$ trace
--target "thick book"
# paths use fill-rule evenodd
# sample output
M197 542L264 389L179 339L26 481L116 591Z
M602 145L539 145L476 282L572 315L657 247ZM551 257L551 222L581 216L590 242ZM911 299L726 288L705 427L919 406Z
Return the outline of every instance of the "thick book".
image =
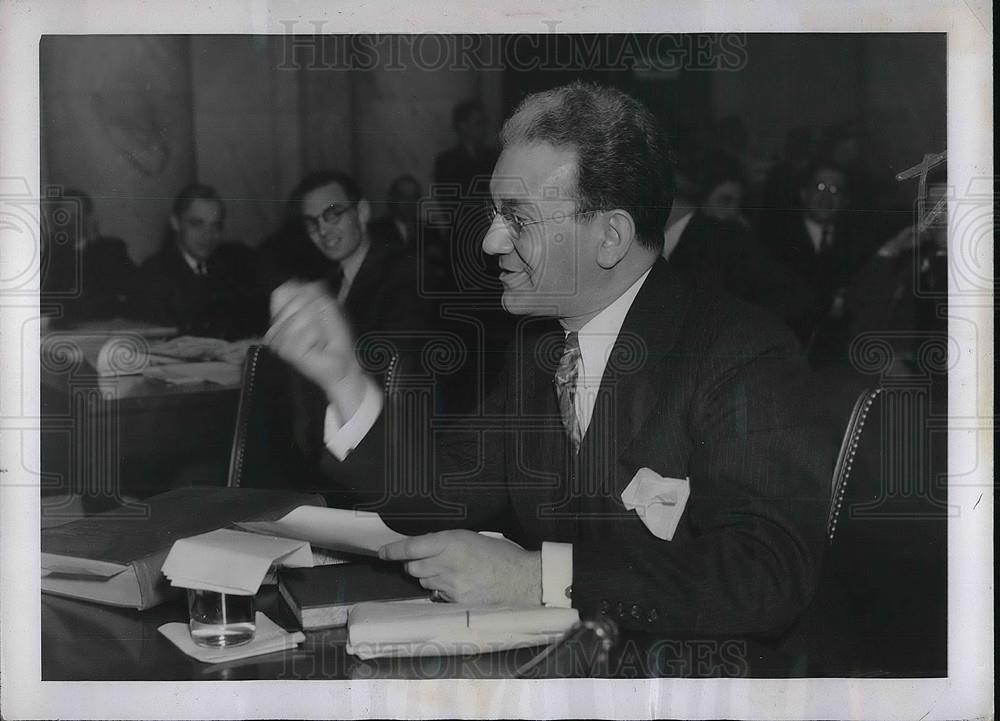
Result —
M274 520L303 505L325 505L322 496L278 490L217 487L190 487L170 491L138 502L139 513L125 514L121 508L41 531L41 591L48 593L141 610L155 606L177 591L161 573L163 563L175 540L218 529L239 521Z
M278 589L303 630L346 626L350 609L357 603L372 601L393 601L429 598L429 592L414 578L406 574L399 563L383 563L373 559L311 568L281 568L278 572Z

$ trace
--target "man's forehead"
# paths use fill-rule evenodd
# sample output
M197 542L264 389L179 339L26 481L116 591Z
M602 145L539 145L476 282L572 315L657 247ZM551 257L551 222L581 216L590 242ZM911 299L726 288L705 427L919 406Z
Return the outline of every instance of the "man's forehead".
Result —
M545 143L513 144L504 149L499 158L490 183L491 193L495 199L507 199L514 200L520 198L545 199L572 199L577 176L577 154L574 149L558 147Z
M220 203L213 200L197 198L192 201L183 214L189 216L196 216L203 219L217 219L222 213L222 208Z
M817 181L835 181L839 183L843 183L845 178L844 173L837 168L827 167L820 167L813 173L813 179Z
M303 209L308 212L308 208L312 207L320 210L324 209L329 205L336 202L343 202L349 200L345 191L338 182L332 182L306 193L303 199Z

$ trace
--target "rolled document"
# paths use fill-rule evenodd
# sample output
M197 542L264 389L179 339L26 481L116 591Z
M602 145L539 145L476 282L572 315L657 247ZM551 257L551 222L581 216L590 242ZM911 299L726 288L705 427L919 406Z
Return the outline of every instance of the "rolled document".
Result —
M457 604L403 601L360 603L351 610L348 621L348 652L364 659L385 656L426 656L486 653L514 648L542 645L556 641L579 620L578 611L572 608L526 607L518 608L465 606Z

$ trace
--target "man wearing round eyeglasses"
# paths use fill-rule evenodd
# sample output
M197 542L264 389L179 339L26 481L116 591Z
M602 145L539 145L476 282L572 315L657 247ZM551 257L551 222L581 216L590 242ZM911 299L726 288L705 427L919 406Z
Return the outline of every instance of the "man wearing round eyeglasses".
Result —
M299 218L306 235L328 264L326 268L310 269L307 277L323 276L328 292L339 301L349 319L355 337L370 332L387 332L424 329L429 311L418 294L416 261L401 249L390 247L385 238L372 238L369 229L371 208L354 179L345 173L333 171L318 171L306 176L293 191L292 197L299 199Z
M301 196L301 217L303 226L309 238L325 258L334 263L334 275L341 275L336 292L339 300L346 298L371 245L367 232L367 225L370 218L370 207L368 201L362 197L352 179L345 175L331 172L315 174L306 178L297 191Z
M622 626L665 634L776 634L794 620L811 595L822 545L832 454L826 432L814 418L796 342L781 325L754 309L692 282L661 260L662 230L672 202L671 158L654 119L640 103L616 89L577 83L527 97L503 127L500 156L491 181L492 221L481 247L499 259L504 308L521 317L503 378L479 415L429 432L418 418L401 421L407 398L391 388L385 397L362 372L352 350L347 324L318 286L285 285L272 296L271 348L319 384L339 418L351 419L329 436L330 484L372 494L388 523L413 537L382 547L379 557L397 562L442 600L474 604L574 606L584 616L610 615ZM419 451L434 459L433 465L399 468ZM506 540L475 533L481 530L503 531Z

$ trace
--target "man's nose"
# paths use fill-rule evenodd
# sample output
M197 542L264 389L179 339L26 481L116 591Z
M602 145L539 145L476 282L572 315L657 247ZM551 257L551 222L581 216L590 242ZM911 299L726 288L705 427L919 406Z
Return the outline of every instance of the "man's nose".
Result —
M513 243L511 233L499 215L493 219L493 220L484 237L482 244L483 251L490 255L504 255L513 251Z

